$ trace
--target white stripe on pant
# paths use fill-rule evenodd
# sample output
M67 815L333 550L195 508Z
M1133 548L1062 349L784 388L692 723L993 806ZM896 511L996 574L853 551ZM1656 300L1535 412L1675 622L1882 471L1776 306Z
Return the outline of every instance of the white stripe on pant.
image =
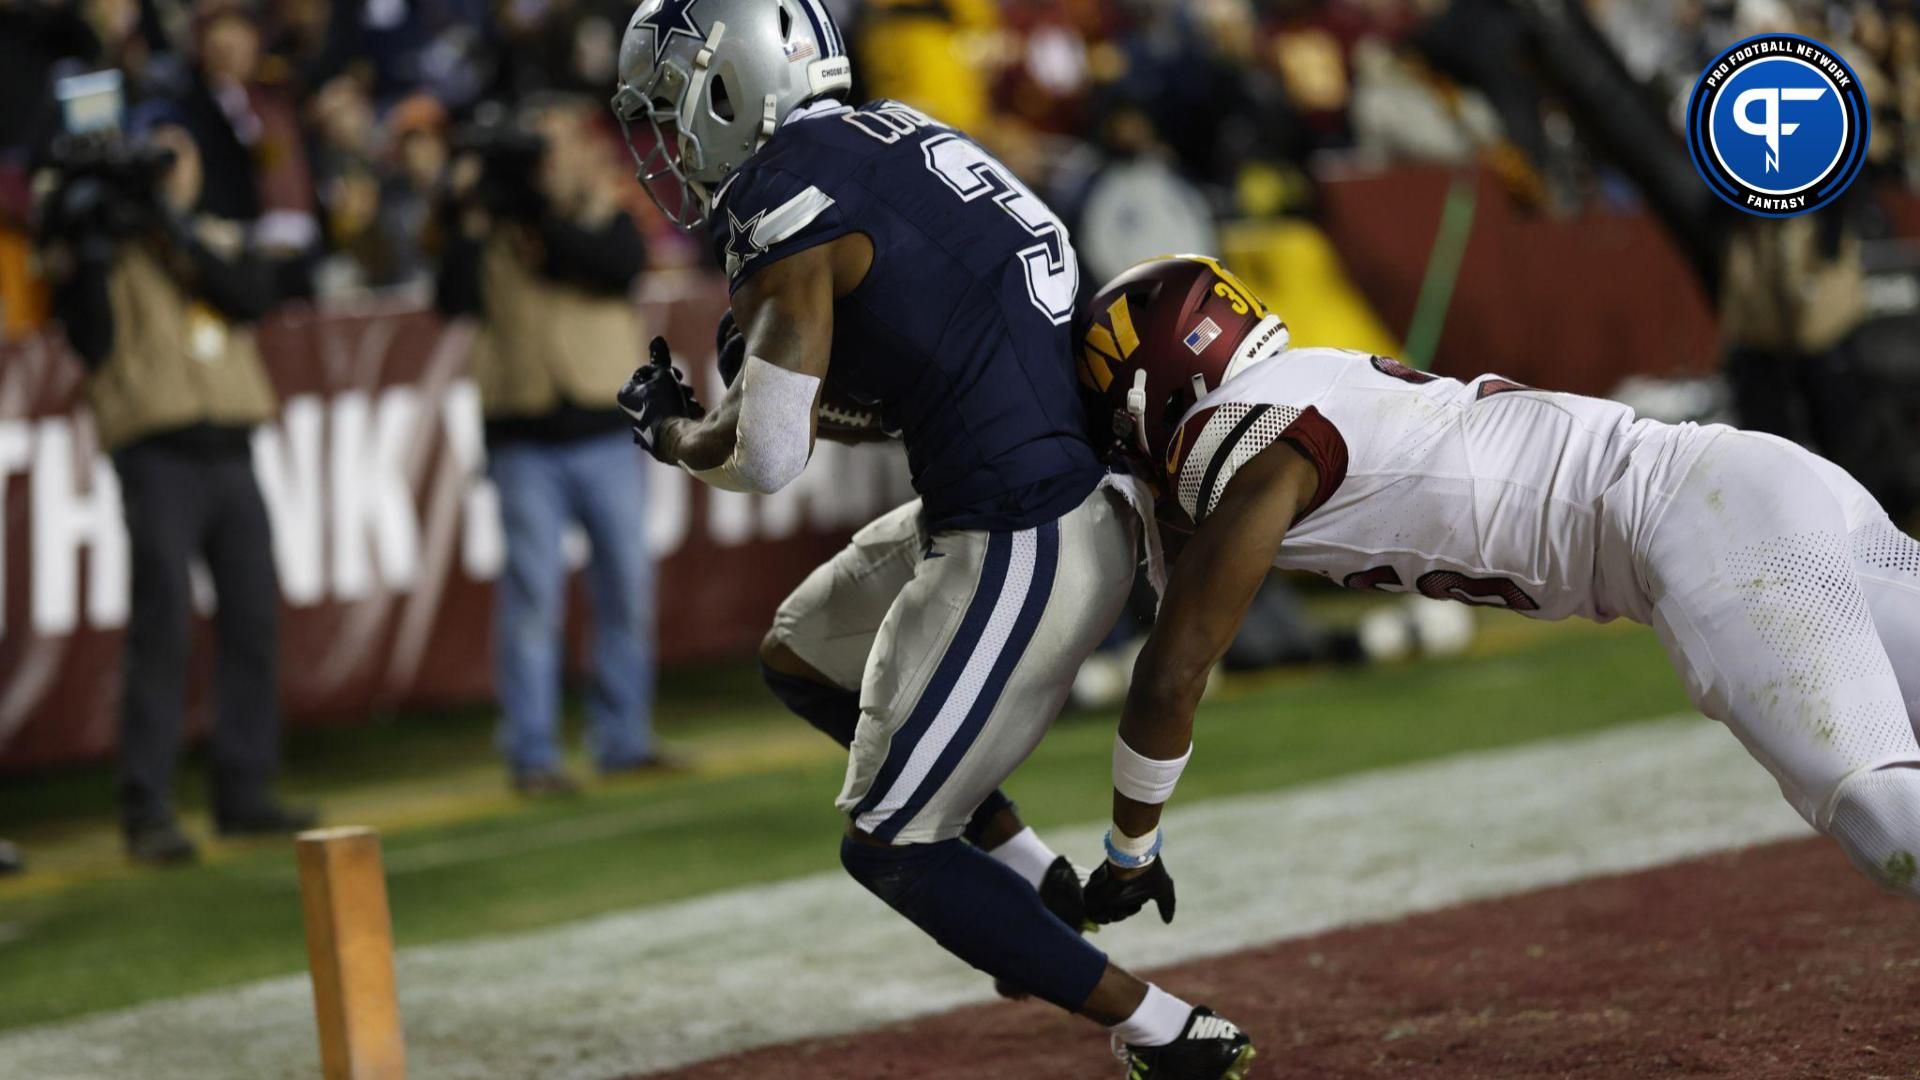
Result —
M1137 519L1117 496L1100 489L1051 526L996 536L1007 546L1004 564L997 570L989 557L995 533L951 530L923 539L906 507L874 524L784 603L775 630L809 663L863 643L835 613L858 623L873 606L871 592L905 569L903 546L925 544L925 556L917 560L870 640L861 687L861 716L838 805L845 812L858 811L861 824L893 843L933 842L959 835L976 806L1030 754L1062 706L1078 666L1112 627L1129 591L1134 569ZM907 728L925 704L916 745L898 747L907 756L888 765L896 736L913 737ZM975 615L977 640L959 640L975 602L989 592L991 607ZM1046 529L1058 531L1053 572L1047 575ZM958 654L941 680L943 663L956 648ZM1013 638L1025 636L1027 644L1015 652Z

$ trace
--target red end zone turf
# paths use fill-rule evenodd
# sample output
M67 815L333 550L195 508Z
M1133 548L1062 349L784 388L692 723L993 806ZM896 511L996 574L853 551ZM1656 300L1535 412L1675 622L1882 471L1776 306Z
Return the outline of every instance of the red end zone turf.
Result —
M1737 1080L1920 1077L1920 903L1881 894L1857 874L1827 841L1810 839L1750 849L1624 876L1598 879L1290 942L1155 973L1171 990L1214 1005L1247 1028L1260 1045L1256 1078L1536 1078L1721 1077ZM767 1048L662 1074L675 1080L950 1080L1118 1077L1103 1034L1042 1005L997 1003L860 1034Z

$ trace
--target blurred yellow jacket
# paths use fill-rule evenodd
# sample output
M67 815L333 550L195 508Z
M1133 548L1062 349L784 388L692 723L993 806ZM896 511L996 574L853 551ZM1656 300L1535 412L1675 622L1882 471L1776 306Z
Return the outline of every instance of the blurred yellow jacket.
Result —
M0 341L24 339L45 325L48 315L47 285L34 272L34 261L30 238L25 233L0 224Z
M989 122L988 88L977 55L984 39L999 27L998 9L992 0L870 0L860 23L856 61L869 97L896 99L918 108L939 121L975 134Z

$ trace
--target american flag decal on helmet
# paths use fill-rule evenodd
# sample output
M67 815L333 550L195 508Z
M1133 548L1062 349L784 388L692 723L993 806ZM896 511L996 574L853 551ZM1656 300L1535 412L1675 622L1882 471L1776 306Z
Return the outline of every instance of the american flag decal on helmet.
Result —
M1221 330L1211 318L1207 316L1183 341L1192 353L1198 355L1221 334Z

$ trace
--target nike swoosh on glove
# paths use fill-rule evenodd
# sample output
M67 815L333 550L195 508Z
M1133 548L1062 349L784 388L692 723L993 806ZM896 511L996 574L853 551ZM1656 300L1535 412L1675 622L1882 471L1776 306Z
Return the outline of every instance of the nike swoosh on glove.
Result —
M660 436L661 428L668 420L676 418L698 419L705 413L681 373L673 364L670 350L664 338L655 336L649 347L650 362L637 369L618 393L617 402L630 419L635 442L658 460L672 464L663 457Z

